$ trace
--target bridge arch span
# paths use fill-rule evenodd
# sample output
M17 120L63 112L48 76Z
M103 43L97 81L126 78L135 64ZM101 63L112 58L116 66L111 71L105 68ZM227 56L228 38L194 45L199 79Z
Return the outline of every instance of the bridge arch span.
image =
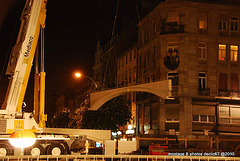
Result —
M117 97L117 96L131 92L146 92L154 94L160 97L165 99L169 97L171 94L171 80L163 80L165 81L161 81L143 84L132 86L127 87L119 88L103 91L95 92L90 94L90 106L89 110L96 110L102 106L105 103L113 98Z

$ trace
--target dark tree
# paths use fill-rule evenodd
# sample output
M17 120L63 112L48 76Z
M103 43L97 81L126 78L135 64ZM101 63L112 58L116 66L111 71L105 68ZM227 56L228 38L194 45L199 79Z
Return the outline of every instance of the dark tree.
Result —
M63 127L89 129L107 129L111 130L115 132L120 129L119 128L119 127L124 126L131 120L131 112L128 105L129 103L124 96L120 96L110 100L100 107L97 111L93 111L87 110L89 105L85 103L81 104L81 107L77 109L74 113L64 112L59 113L52 118L51 122L50 127Z
M68 127L68 124L70 120L69 117L69 112L65 111L67 112L61 112L55 115L54 116L51 120L50 123L50 125L48 126L53 127L63 128Z
M81 128L101 129L109 129L113 131L116 131L120 128L118 127L125 126L131 119L131 112L128 106L128 103L124 96L121 96L114 98L107 102L103 105L96 111L86 111L83 115L82 123L81 124Z

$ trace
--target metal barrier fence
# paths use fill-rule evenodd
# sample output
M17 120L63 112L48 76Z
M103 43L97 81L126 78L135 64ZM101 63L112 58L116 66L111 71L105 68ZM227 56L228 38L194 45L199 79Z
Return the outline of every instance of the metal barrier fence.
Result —
M223 157L203 156L164 156L156 155L158 156L148 155L61 155L57 156L47 155L35 156L25 155L23 156L8 156L0 157L0 161L33 161L31 160L38 161L240 161L240 157Z

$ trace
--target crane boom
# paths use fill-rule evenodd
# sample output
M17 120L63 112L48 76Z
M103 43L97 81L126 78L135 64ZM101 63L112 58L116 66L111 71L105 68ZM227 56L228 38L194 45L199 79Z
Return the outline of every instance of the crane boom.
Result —
M6 95L0 111L0 115L3 115L3 118L6 118L6 120L0 120L1 124L6 124L6 128L0 130L0 132L3 131L10 133L18 129L36 129L40 130L45 127L46 115L44 114L45 94L45 73L42 69L39 75L40 86L40 90L39 113L39 118L38 122L33 118L31 113L22 113L21 111L26 90L36 50L41 29L45 28L46 10L46 6L47 0L26 0L26 1L21 17L21 24L16 42L16 43L12 49L7 68L6 74L10 75L10 79Z
M23 11L21 17L21 24L19 32L16 43L12 50L7 69L6 74L10 75L10 81L6 97L2 106L2 109L5 109L7 114L13 114L17 112L20 112L25 94L31 69L36 48L38 41L40 30L41 27L45 27L46 9L46 4L47 0L27 0Z
M21 130L30 130L36 133L36 143L27 149L24 153L35 155L59 155L70 154L71 150L79 149L80 150L85 147L86 135L91 136L92 139L99 137L92 137L93 130L81 130L81 135L78 135L79 131L73 133L72 129L66 129L62 130L58 129L49 129L44 131L45 127L46 117L44 110L45 106L45 82L44 59L44 39L43 39L46 15L46 6L47 0L26 0L26 3L22 12L21 19L21 24L16 42L11 52L7 69L6 74L10 75L10 80L6 96L0 112L0 156L13 155L13 151L17 153L17 149L13 149L9 142L9 137L14 131ZM34 118L32 112L29 113L21 111L24 98L27 86L34 57L36 62L34 92ZM38 64L38 51L37 47L39 36L41 34L41 63ZM94 136L99 135L99 133L106 134L108 139L110 139L111 131L103 132L96 130ZM41 67L40 74L38 69L39 65Z

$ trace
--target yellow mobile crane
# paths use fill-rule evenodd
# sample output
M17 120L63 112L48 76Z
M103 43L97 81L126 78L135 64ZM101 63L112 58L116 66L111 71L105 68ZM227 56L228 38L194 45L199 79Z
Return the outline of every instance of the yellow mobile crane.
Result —
M41 42L41 72L35 74L35 99L34 106L35 116L31 113L22 112L23 101L25 94L35 53L37 49L38 42L40 33L42 38L45 25L46 13L46 6L47 0L26 0L26 1L21 17L21 24L16 42L16 43L12 49L7 68L6 74L10 77L9 84L5 99L2 105L0 112L0 130L1 138L8 137L12 133L17 130L29 129L40 134L45 126L45 121L47 120L47 116L44 114L45 94L45 76L43 60L43 39ZM13 153L13 149L4 138L0 143L0 154L5 155L10 155ZM37 145L39 153L43 153L41 145ZM38 66L37 59L36 57L36 66Z
M47 0L27 0L23 11L21 17L21 24L16 43L13 48L10 56L6 74L10 76L9 84L6 96L0 112L3 119L0 120L2 124L6 125L5 128L0 128L1 132L11 133L18 129L30 129L38 131L45 127L46 116L44 113L45 76L43 65L41 65L41 71L38 79L40 80L40 99L39 103L40 107L39 110L35 109L39 114L39 120L37 125L37 123L30 113L21 113L24 98L29 78L32 65L38 42L40 30L42 36L43 30L45 26L46 10L46 6ZM43 50L41 50L41 55L43 55ZM35 101L36 107L38 107L37 103Z
M46 6L47 0L26 0L26 2L21 17L21 24L16 42L16 43L12 49L6 73L10 79L8 88L4 102L0 111L0 156L10 155L14 155L14 149L8 141L9 136L16 130L32 130L37 135L37 142L31 147L25 150L25 154L33 154L41 155L45 154L56 155L67 154L71 152L71 150L76 150L76 144L78 149L78 150L84 148L85 142L88 137L96 138L103 137L99 139L104 141L103 135L110 139L111 135L110 131L97 130L71 129L45 128L45 124L47 117L44 112L45 98L45 84L44 59L44 52L43 54L44 42L43 38L46 15ZM22 106L34 58L35 56L36 66L34 97L34 113L22 112ZM39 35L41 35L41 58L40 65L38 63L38 51L37 47L39 40ZM39 74L37 66L41 66L40 72Z

